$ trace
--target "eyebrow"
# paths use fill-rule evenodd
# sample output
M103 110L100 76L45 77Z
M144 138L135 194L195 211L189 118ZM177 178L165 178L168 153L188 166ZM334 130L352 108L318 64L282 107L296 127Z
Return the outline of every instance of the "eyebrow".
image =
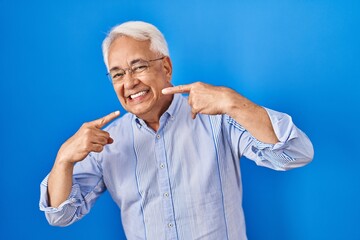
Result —
M132 66L132 65L141 61L145 61L144 60L140 58L136 58L138 59L131 60L129 65ZM117 66L114 67L109 70L109 72L116 70L123 69Z

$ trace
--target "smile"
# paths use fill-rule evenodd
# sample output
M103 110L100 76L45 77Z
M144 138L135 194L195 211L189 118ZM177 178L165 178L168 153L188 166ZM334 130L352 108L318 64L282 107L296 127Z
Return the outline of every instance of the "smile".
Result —
M145 91L141 91L137 93L133 94L130 95L129 98L132 99L132 100L142 96L148 93L150 91L148 90L143 90Z

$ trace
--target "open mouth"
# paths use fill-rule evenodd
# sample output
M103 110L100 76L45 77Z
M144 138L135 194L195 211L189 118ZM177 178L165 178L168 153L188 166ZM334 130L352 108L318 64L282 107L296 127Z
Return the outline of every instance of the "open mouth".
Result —
M127 97L132 100L133 100L142 96L143 96L149 92L149 90L143 90L145 91L141 91L134 94L132 94Z

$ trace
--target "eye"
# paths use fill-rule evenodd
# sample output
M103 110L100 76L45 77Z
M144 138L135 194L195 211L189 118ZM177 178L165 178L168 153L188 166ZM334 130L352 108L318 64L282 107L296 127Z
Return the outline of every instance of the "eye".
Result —
M132 72L137 73L139 73L147 69L148 65L147 67L147 64L138 64L140 65L136 65L132 67Z
M112 79L114 80L118 80L122 78L124 78L122 77L126 74L123 72L117 72L113 74L112 75Z

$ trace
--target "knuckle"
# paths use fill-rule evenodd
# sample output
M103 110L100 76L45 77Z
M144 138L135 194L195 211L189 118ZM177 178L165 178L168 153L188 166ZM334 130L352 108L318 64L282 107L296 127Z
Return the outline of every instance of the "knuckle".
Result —
M104 145L107 144L107 138L102 138L99 140L100 144Z
M194 86L197 87L198 87L202 86L202 82L196 81L198 82L195 82Z
M103 132L106 138L109 138L110 136L110 134L108 132L104 131Z
M105 117L100 120L100 124L101 126L105 124L106 118Z
M97 145L95 148L96 153L97 152L101 152L102 151L104 147L101 145Z

